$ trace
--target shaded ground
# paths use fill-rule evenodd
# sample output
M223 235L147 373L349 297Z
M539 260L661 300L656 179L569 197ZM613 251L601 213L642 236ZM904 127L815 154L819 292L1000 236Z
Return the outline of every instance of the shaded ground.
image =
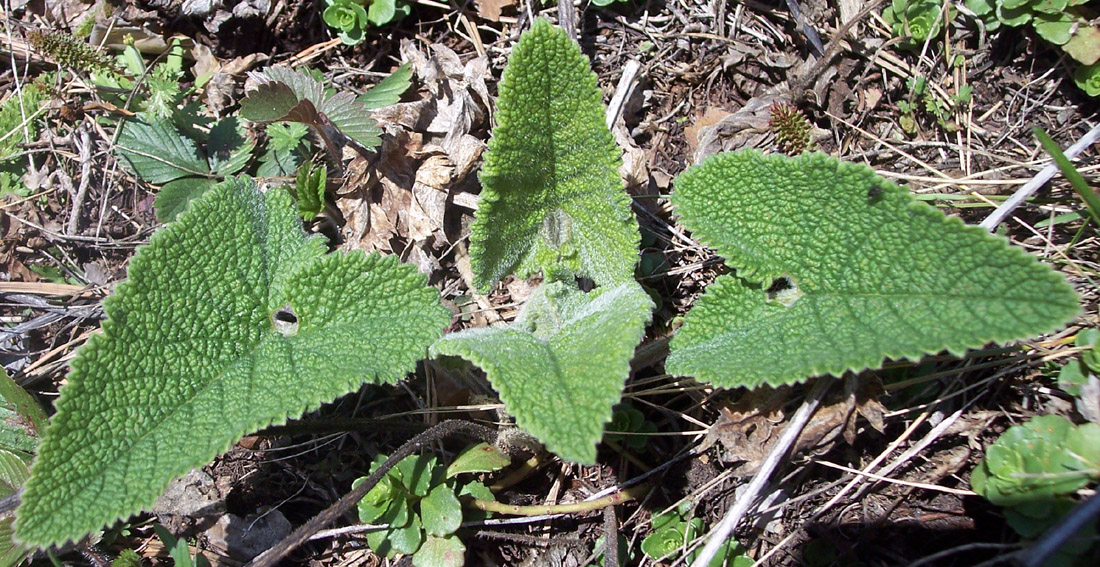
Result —
M773 151L777 142L767 123L774 100L793 105L813 123L816 147L842 159L867 164L949 213L975 224L1048 162L1030 132L1038 125L1066 148L1096 125L1100 104L1074 87L1065 58L1033 34L1015 28L984 36L972 20L960 17L924 54L899 48L873 6L808 2L801 11L823 39L829 57L821 59L784 4L652 2L578 7L578 36L609 101L631 60L640 66L616 130L627 157L626 177L646 236L641 280L663 298L624 395L660 431L640 450L604 444L597 467L578 467L542 454L530 476L495 496L512 504L573 502L668 462L688 448L708 447L698 457L674 462L643 502L620 505L611 524L632 551L620 560L653 565L638 549L652 515L686 497L709 527L724 515L784 421L805 395L801 386L774 392L717 391L663 373L663 338L721 268L720 260L677 230L666 199L673 178L702 155L746 146ZM1084 209L1067 182L1058 176L999 228L1016 243L1059 268L1082 294L1084 312L1072 327L1010 353L991 348L960 359L944 355L862 374L860 395L852 377L816 419L799 450L779 471L783 489L768 521L736 531L752 557L769 565L946 565L979 565L1017 550L1019 540L998 508L968 493L968 476L988 445L1011 425L1048 412L1081 419L1072 399L1053 384L1075 332L1097 325L1097 235L1079 219L1049 223L1056 215ZM132 252L158 225L151 203L157 190L121 169L109 148L120 111L96 105L79 70L56 84L37 136L19 146L29 160L23 195L5 195L0 226L0 279L27 285L0 289L5 333L0 362L47 406L54 399L74 350L99 326L101 298L123 277ZM271 63L305 63L341 87L360 90L394 69L405 53L419 52L430 63L447 59L437 45L454 51L453 75L494 95L497 79L530 10L506 4L500 19L486 18L475 4L415 3L410 17L370 34L355 48L332 42L315 2L287 0L248 16L183 15L179 1L131 5L121 13L149 36L177 33L204 47L228 69L219 90L188 95L228 114L242 95L246 71ZM243 517L274 508L295 526L343 495L379 453L388 453L415 432L448 416L495 422L497 407L450 370L429 362L416 377L397 387L367 387L287 427L247 438L207 468L226 511ZM531 286L508 281L488 298L474 298L459 270L462 236L473 212L457 198L422 209L439 222L415 244L416 217L404 217L409 192L358 185L353 165L324 219L310 224L343 247L364 247L397 253L429 274L449 305L468 314L454 328L510 320ZM470 527L462 532L469 565L585 565L606 529L604 514L589 511L534 523ZM7 9L0 90L12 93L55 65L22 45L29 29L71 29L92 7L74 0L48 8L33 2ZM425 171L430 159L417 152L437 133L415 128L388 138L380 154L395 187ZM292 555L294 565L381 565L355 535L340 535L308 544ZM135 520L100 547L108 556L130 547L156 563L164 560L148 516ZM945 102L967 85L974 94L939 117L918 109L906 134L899 103L916 102L908 79L926 76L934 99ZM159 520L197 537L194 545L216 564L237 565L241 560L223 556L202 532L214 519L167 514ZM1095 145L1079 155L1078 169L1096 187L1100 153ZM356 223L371 202L391 220L388 231ZM472 196L479 190L475 175L448 177L446 191ZM473 147L489 138L488 115L474 118L465 130ZM420 74L404 101L429 100L430 83ZM486 58L484 76L461 70L478 56ZM890 477L895 482L863 482L853 469ZM859 17L841 38L839 14ZM83 116L65 113L73 100ZM537 8L553 20L554 8Z

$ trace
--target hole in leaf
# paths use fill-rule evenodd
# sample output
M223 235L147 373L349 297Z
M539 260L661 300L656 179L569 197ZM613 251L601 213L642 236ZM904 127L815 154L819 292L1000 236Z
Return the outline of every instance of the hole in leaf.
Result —
M292 307L288 304L278 309L272 313L272 323L275 330L283 336L293 336L298 332L299 320Z
M791 276L784 275L782 277L775 279L766 291L767 302L778 302L786 307L790 307L802 296L803 292L798 288L797 284Z

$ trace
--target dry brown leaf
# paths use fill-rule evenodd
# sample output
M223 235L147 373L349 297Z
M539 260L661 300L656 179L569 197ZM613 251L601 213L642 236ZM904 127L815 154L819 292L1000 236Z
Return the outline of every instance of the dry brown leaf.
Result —
M739 477L754 474L771 451L786 425L788 417L782 409L788 399L791 389L785 386L778 388L761 387L750 391L732 405L720 408L720 416L708 431L706 444L719 442L723 449L720 458L727 462L740 462L734 471ZM881 383L873 376L848 376L844 382L844 389L832 396L814 414L794 444L790 454L812 451L816 453L826 453L841 436L850 444L855 443L858 417L863 416L869 420L874 428L881 431L885 409L877 400L884 393Z
M486 20L499 23L503 8L510 7L518 5L516 0L476 0L477 7L479 16Z

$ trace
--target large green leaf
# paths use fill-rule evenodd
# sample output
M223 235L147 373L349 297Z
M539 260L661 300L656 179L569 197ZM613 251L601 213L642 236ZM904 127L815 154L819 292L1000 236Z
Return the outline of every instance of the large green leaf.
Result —
M540 18L515 46L499 87L497 122L480 176L483 188L471 235L471 254L475 286L483 290L513 271L523 278L539 270L554 271L560 266L603 285L632 280L640 236L617 170L621 155L604 123L601 95L586 57L566 33Z
M604 424L611 419L613 405L619 401L635 347L643 336L653 305L647 293L633 281L613 287L601 288L586 294L563 282L549 282L537 289L511 327L471 329L444 336L431 347L430 354L460 356L480 366L519 425L564 459L584 463L595 463L595 445L602 437Z
M238 177L213 188L152 238L130 262L129 277L103 305L107 316L101 332L79 350L44 438L17 515L17 539L39 546L62 544L150 506L172 478L207 462L248 432L298 416L369 382L395 382L412 369L451 318L423 277L391 257L355 253L326 255L323 240L305 237L288 193L280 189L261 194L250 179Z
M787 384L819 374L879 367L884 358L911 358L946 350L955 353L993 341L1004 342L1049 332L1068 322L1078 312L1077 297L1063 277L1006 241L914 200L904 189L879 177L866 166L841 162L819 153L793 158L747 151L717 155L679 176L672 199L683 222L702 241L714 247L739 276L759 285L729 275L720 277L698 301L670 345L667 371L727 387Z

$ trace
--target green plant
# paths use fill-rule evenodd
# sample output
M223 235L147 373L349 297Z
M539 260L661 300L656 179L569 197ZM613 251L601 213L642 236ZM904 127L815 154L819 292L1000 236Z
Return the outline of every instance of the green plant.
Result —
M103 331L79 350L40 449L32 478L28 481L15 522L18 540L29 545L58 545L149 507L172 478L206 462L248 432L295 417L366 383L395 382L403 377L450 320L450 312L439 305L438 295L412 267L398 264L396 258L358 253L326 255L323 241L304 235L288 192L275 188L262 195L251 180L237 177L212 188L162 230L129 263L128 278L105 303Z
M952 95L950 101L943 102L934 95L929 87L927 78L923 76L916 76L907 81L908 94L905 99L898 101L898 108L901 113L899 124L903 131L911 135L915 134L918 129L918 118L925 115L934 118L936 123L947 132L955 132L958 128L952 117L955 111L971 100L972 88L967 85L960 86L958 91Z
M642 412L628 404L622 403L614 406L611 420L607 425L604 440L624 443L628 447L635 450L640 450L644 448L648 440L645 434L655 433L657 429L656 425L646 420Z
M1074 505L1070 495L1100 478L1100 425L1090 423L1075 425L1066 418L1054 414L1034 418L1023 424L1011 427L993 444L987 448L985 456L972 473L971 484L974 491L994 504L1005 508L1005 520L1024 538L1035 538L1055 524ZM1089 548L1089 543L1078 543L1065 550L1070 556L1082 553Z
M125 120L120 123L115 150L127 168L144 181L162 186L154 204L158 220L171 221L191 203L215 185L220 178L238 173L246 167L256 143L246 136L238 118L230 116L214 124L207 133L198 133L196 138L184 134L169 120L156 118L144 120L137 118ZM205 151L198 148L205 145Z
M1075 347L1085 348L1078 359L1071 361L1062 367L1058 375L1057 382L1060 389L1076 397L1081 397L1081 387L1086 385L1091 374L1100 374L1100 354L1097 350L1097 346L1100 342L1100 329L1084 329L1079 331L1075 339Z
M256 87L241 103L239 115L248 120L261 123L280 122L300 123L310 128L323 142L333 159L340 160L342 140L346 137L365 148L372 148L381 143L377 123L369 116L369 110L397 102L401 93L408 88L410 75L407 67L400 68L365 94L357 98L350 92L326 92L324 85L306 73L281 67L269 67L261 74L252 74L258 81Z
M930 38L936 37L945 23L950 23L954 16L954 12L949 3L945 12L945 3L941 0L893 0L890 5L883 10L882 17L891 27L894 37L905 38L901 45L907 48L919 48Z
M1089 65L1083 65L1077 68L1074 74L1074 80L1076 85L1091 96L1100 96L1100 62Z
M304 164L299 167L295 184L289 186L297 204L299 214L306 220L312 219L323 209L327 178L327 172L324 166L314 166L310 164Z
M673 557L680 557L681 552L692 542L706 533L702 519L693 516L691 503L685 501L676 508L653 517L651 521L652 531L642 542L641 549L646 556L657 560ZM719 551L709 563L708 567L751 567L756 563L744 554L745 550L737 541L731 539L723 544ZM697 548L683 558L688 562L693 562L698 552Z
M575 41L545 20L539 18L515 46L499 87L497 122L480 176L483 188L472 231L470 252L476 286L483 290L511 272L523 278L541 270L546 280L534 293L510 327L474 329L446 335L431 347L430 355L460 356L482 367L517 423L566 460L595 463L596 447L629 372L629 362L651 316L652 300L633 278L640 236L618 173L619 152L606 125L596 77ZM589 278L600 287L586 294L577 287L576 278Z
M39 53L51 59L59 65L82 71L119 74L120 70L112 57L105 52L96 50L76 35L53 30L43 30L29 30L26 34L26 38L31 47Z
M781 150L789 155L795 155L814 148L814 144L811 136L812 126L809 121L797 108L790 104L777 101L770 107L769 126L775 131L776 139L776 144Z
M1075 83L1091 96L1100 95L1100 82L1096 66L1100 60L1100 28L1091 17L1084 6L1089 0L967 0L963 3L967 9L983 22L988 30L997 30L1001 25L1016 27L1030 24L1040 37L1057 46L1081 65L1074 75Z
M173 560L175 567L210 567L210 563L201 553L197 553L192 557L189 546L186 541L178 539L161 524L154 524L154 530Z
M43 103L46 99L54 77L54 73L46 73L23 85L22 89L13 93L0 104L0 196L8 193L25 198L30 192L21 179L21 174L27 170L27 158L21 154L19 144L37 140L39 129L39 118L45 111Z
M29 468L37 447L39 439L47 423L46 415L36 401L0 368L0 497L6 497L19 493L30 475ZM0 520L0 567L14 567L29 555L32 549L13 540L13 518L9 515Z
M323 19L327 25L338 31L338 36L345 44L353 45L363 41L365 29L370 25L381 26L411 14L411 5L401 0L325 0L325 8L323 14Z
M387 528L367 534L367 543L374 552L385 557L392 557L399 553L412 555L415 567L461 567L464 563L465 546L455 534L464 518L460 498L465 497L492 500L494 496L485 485L477 481L458 482L459 475L475 472L491 472L508 465L509 459L490 446L482 444L468 448L448 468L437 463L434 456L409 456L388 471L381 481L357 504L360 521L370 524L385 524ZM380 454L371 468L372 473L385 461L386 457ZM484 519L484 513L475 510L465 515L474 519ZM356 486L367 477L354 481Z
M1062 276L1003 239L944 215L864 166L842 162L819 153L796 157L764 156L749 150L714 156L678 177L672 200L684 224L702 241L711 244L737 274L720 276L699 299L672 340L665 368L672 374L688 376L722 387L788 384L819 374L880 367L885 358L911 358L945 350L955 353L993 341L1007 341L1053 330L1076 315L1078 297Z
M25 545L61 545L147 507L172 478L208 461L246 433L299 415L367 383L394 382L405 376L423 354L459 356L481 366L518 423L566 460L590 463L629 372L631 358L650 318L654 302L634 278L640 235L618 175L619 154L606 127L595 76L575 42L541 18L520 39L503 76L496 127L481 175L484 188L470 239L474 284L485 291L510 272L525 276L541 271L545 280L509 327L472 329L439 337L452 316L422 277L390 255L328 254L320 237L304 237L290 192L277 187L262 194L248 177L231 178L196 198L130 260L129 277L103 305L108 320L75 357L16 516L16 538ZM1062 277L1019 249L918 202L868 169L815 154L786 158L743 152L716 156L679 177L673 200L686 225L718 251L739 274L721 276L696 305L673 340L667 370L725 387L791 383L818 374L877 367L885 357L916 357L1049 331L1077 313L1077 297ZM337 134L368 139L375 125L362 115L363 97L331 92L305 74L270 70L242 107L255 121L305 123L335 144ZM419 511L425 541L416 552L425 564L454 560L457 548L442 529L427 529L424 508L455 495L458 485L431 484L425 494L402 472L385 490L405 489L405 515ZM381 514L401 514L390 502Z

